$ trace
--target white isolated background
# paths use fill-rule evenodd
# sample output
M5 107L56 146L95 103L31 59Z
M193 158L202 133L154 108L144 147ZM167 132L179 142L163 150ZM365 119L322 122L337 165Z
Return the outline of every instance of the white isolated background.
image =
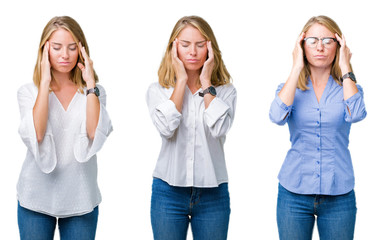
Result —
M160 137L150 119L145 100L146 89L151 83L157 81L157 71L173 26L180 17L187 15L198 15L206 19L214 30L226 65L233 78L238 94L236 118L225 145L226 158L230 180L229 184L232 211L228 239L278 239L276 220L277 175L290 145L288 128L275 125L269 121L268 112L278 84L287 80L292 64L292 51L296 40L303 26L312 15L328 15L336 21L346 36L347 43L353 53L352 62L357 79L363 87L368 114L365 120L352 126L350 144L356 178L357 216L355 239L376 239L381 237L382 196L383 144L381 138L383 133L381 104L383 53L382 43L383 35L381 7L378 1L332 1L328 0L314 1L285 0L265 1L199 1L144 0L140 1L71 1L1 1L0 6L0 67L1 73L0 116L0 182L1 196L0 239L18 239L16 185L18 177L26 152L26 148L18 135L19 115L16 93L20 86L31 81L42 31L47 22L54 16L69 15L78 21L86 35L95 69L108 94L107 107L115 129L98 155L99 171L99 184L103 197L100 210L97 239L152 239L150 220L150 205L152 174L160 148ZM319 239L315 232L314 239Z

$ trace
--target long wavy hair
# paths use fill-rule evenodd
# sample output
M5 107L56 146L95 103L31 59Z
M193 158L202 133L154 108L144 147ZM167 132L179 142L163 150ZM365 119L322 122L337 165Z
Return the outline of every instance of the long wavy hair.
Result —
M44 44L48 41L52 34L54 32L59 29L64 29L68 31L72 36L77 45L77 47L79 50L79 56L76 63L75 67L71 70L70 75L70 80L78 86L78 89L82 92L83 87L86 87L86 83L83 79L81 70L77 67L77 63L79 62L85 65L83 60L79 46L79 41L84 47L86 52L89 56L89 48L84 34L79 24L72 18L68 16L59 16L51 19L47 24L44 29L42 34L38 51L38 55L34 71L33 78L33 82L39 89L41 80L41 63L43 55ZM98 77L95 71L94 73L95 81L98 82ZM51 71L52 80L54 80L54 76L53 76Z
M159 81L160 85L166 88L173 87L175 86L175 72L172 65L171 51L173 43L178 36L181 31L187 26L192 26L199 30L201 34L205 37L207 41L211 41L211 43L214 53L214 68L212 73L211 80L212 85L217 86L224 85L230 83L231 77L224 64L220 50L216 39L212 29L209 25L203 18L196 16L185 16L178 20L172 31L165 53L160 65L158 72Z
M319 16L315 16L309 19L307 23L303 26L302 32L306 32L315 24L320 24L327 28L330 31L335 34L335 33L342 37L342 33L339 27L334 20L326 16L321 15ZM308 78L311 74L309 64L305 56L304 61L304 67L301 72L299 76L298 84L298 88L303 91L308 90L307 83L308 85ZM339 66L339 51L341 45L337 44L337 48L334 60L332 64L331 71L330 73L336 82L340 85L342 85L340 80L342 76L341 70ZM302 48L304 52L303 46L304 42L302 42ZM352 71L351 63L350 66Z

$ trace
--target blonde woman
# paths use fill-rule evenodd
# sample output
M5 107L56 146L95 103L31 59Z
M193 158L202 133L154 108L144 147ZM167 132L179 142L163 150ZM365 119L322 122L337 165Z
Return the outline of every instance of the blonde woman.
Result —
M182 17L176 24L170 37L167 48L158 72L159 82L151 85L148 90L146 98L151 118L162 139L162 146L153 176L151 208L151 218L154 240L175 240L186 239L187 231L190 222L194 239L227 239L230 210L230 201L227 183L228 179L223 148L226 136L233 122L236 102L236 90L230 82L230 76L223 62L219 48L212 29L204 19L196 16Z
M350 50L346 44L346 40L338 26L331 18L324 16L310 18L304 27L296 43L293 53L293 65L290 75L285 83L278 87L275 98L271 105L270 112L270 119L278 125L288 123L291 137L291 148L288 152L279 174L279 188L277 208L277 220L280 239L311 239L316 216L319 235L321 239L353 239L356 215L356 205L354 189L354 176L350 153L348 147L351 124L363 120L366 115L362 88L356 84L356 78L352 71L350 62L351 56Z
M112 125L105 107L106 101L106 95L104 89L96 83L98 78L94 70L92 61L89 57L89 48L82 30L75 20L66 16L52 18L43 30L33 79L34 83L26 84L19 89L18 96L21 118L19 133L28 150L20 175L17 187L18 205L18 222L21 239L53 239L57 221L60 232L60 239L95 239L98 214L98 206L102 200L97 183L97 159L96 155L112 130Z

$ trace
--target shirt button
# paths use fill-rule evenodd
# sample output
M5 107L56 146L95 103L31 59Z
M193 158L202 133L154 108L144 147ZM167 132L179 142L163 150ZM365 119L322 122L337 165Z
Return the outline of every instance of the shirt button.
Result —
M319 126L320 122L319 121L316 122Z
M317 175L318 179L320 176L318 173Z
M321 109L317 108L317 112L318 111Z
M319 133L318 135L317 133L317 137L320 137Z
M320 147L318 147L317 150L320 151Z
M317 161L317 164L320 164L320 161Z

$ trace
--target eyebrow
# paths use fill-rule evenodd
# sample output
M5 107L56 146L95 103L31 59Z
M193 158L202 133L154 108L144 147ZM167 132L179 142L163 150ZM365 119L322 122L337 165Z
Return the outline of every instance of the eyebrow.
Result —
M58 45L62 46L64 44L52 42L52 44ZM70 43L72 44L68 44L68 46L77 45L76 43Z
M207 40L203 40L202 41L198 41L195 43L199 44L202 43L207 42ZM190 41L184 40L179 40L182 42L187 43L192 43Z

